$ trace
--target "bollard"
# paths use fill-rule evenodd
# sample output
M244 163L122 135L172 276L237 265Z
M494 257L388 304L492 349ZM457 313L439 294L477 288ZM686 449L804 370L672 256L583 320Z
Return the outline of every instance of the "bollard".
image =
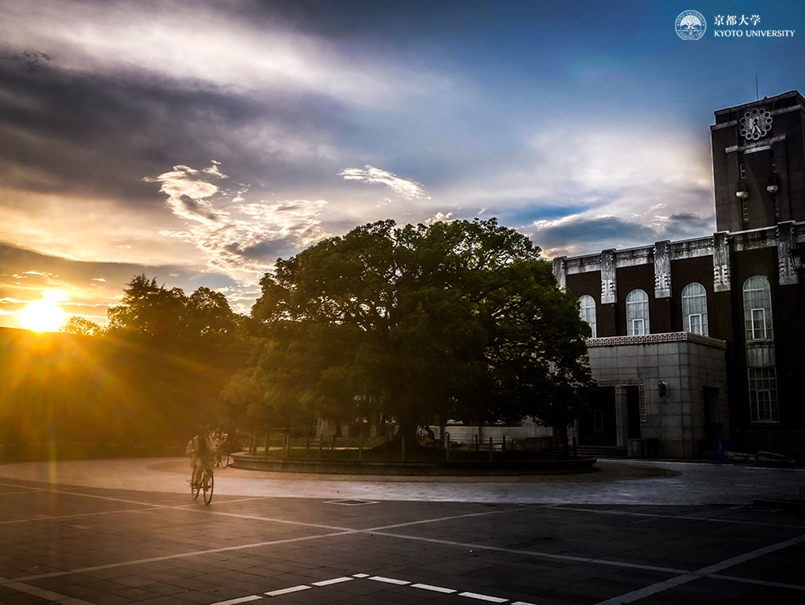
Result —
M479 451L479 437L478 435L474 435L474 440L475 450L476 452Z
M493 460L493 438L489 436L489 462L491 463Z
M362 430L359 436L359 449L358 447L359 458L358 456L359 461L362 460L362 454L363 450L362 443Z
M401 462L405 462L405 435L401 436Z
M502 452L505 452L506 450L506 435L503 435L502 438Z
M450 462L450 437L449 433L446 433L445 442L446 462Z
M324 439L323 435L320 435L318 453L318 457L321 458L322 456L323 443Z
M290 432L288 431L285 436L285 456L286 460L289 456L290 444Z
M269 433L267 430L265 438L264 455L264 456L268 457L270 448L269 437Z
M332 442L331 449L334 450L335 450L336 444L336 436L334 433L332 437Z

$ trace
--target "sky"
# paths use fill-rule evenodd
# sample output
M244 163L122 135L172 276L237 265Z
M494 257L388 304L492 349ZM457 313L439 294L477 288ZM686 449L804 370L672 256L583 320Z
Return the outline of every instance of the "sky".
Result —
M340 235L357 226L391 217L399 224L493 217L531 238L548 258L704 236L715 231L709 127L715 110L756 100L756 75L760 98L805 88L805 4L790 2L691 2L419 1L97 0L0 0L0 326L19 327L19 313L30 303L47 300L68 314L104 324L108 307L119 303L124 285L140 272L189 294L201 285L224 292L234 310L247 313L259 293L258 281L279 258L288 258L326 237ZM699 11L708 23L700 40L682 40L675 31L676 18L685 10ZM786 37L715 37L724 30L794 30ZM726 26L728 16L745 17L749 25Z

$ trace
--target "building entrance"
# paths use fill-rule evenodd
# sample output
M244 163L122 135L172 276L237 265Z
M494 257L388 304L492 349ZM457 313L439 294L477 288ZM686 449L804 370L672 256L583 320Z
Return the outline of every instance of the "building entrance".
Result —
M590 407L581 417L579 421L579 438L582 445L617 446L615 395L615 387L599 387L596 391Z

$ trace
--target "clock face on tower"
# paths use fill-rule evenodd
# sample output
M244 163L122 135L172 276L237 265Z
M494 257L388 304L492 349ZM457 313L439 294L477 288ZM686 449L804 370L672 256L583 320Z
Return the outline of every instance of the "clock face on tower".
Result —
M769 111L762 109L755 108L745 112L743 117L739 120L739 127L740 135L748 141L752 141L757 140L764 136L770 131L773 120Z

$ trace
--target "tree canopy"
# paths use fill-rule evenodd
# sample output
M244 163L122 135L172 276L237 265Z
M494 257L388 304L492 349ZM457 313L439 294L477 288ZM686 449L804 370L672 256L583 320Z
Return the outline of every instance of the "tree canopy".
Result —
M226 335L234 333L236 326L236 317L223 294L202 286L188 297L180 288L167 289L157 284L156 278L149 279L145 274L134 276L124 289L122 304L108 309L109 324L108 331L112 333L143 335L165 340L172 340Z
M530 416L555 426L568 425L591 382L585 340L590 334L587 324L580 320L576 304L557 287L550 266L528 238L489 219L399 227L389 220L358 227L343 236L326 239L289 259L278 260L275 272L261 278L262 294L252 309L252 316L262 323L267 337L249 375L250 384L261 386L266 407L332 417L369 409L397 417L406 433L435 415L474 422L514 421Z

